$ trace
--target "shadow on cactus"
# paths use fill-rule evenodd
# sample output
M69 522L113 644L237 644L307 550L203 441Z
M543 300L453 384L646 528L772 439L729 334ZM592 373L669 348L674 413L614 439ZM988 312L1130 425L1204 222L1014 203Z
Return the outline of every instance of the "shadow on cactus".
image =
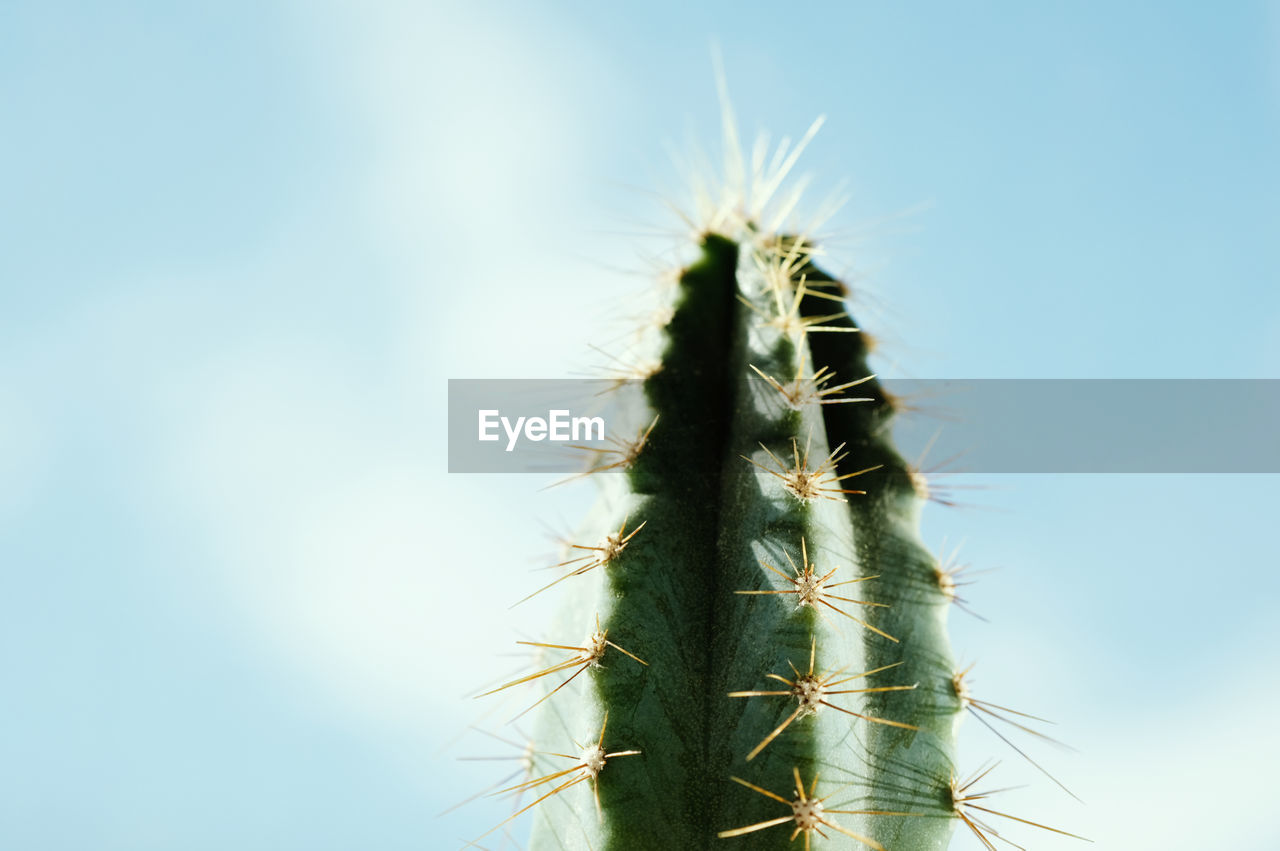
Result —
M681 270L662 324L651 332L654 362L642 375L646 426L611 454L594 456L600 499L553 581L537 591L562 595L562 607L536 671L494 690L537 688L526 716L539 769L498 792L521 796L510 818L475 840L476 845L522 815L532 817L531 849L742 849L804 847L912 850L945 848L957 823L973 831L986 847L1003 839L990 820L1014 818L988 808L987 796L956 780L956 727L965 710L993 711L966 692L949 646L944 623L955 594L954 573L924 547L917 529L924 497L919 477L893 447L889 432L895 404L867 368L868 341L845 310L845 287L821 269L812 229L788 225L799 194L786 181L818 123L797 144L740 154L731 114L726 114L726 186L700 198L697 257Z

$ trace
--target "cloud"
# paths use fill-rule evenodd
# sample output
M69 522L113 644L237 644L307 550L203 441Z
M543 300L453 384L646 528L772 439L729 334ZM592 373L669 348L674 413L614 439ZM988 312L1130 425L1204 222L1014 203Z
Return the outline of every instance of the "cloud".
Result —
M0 523L10 516L16 515L31 498L42 474L48 463L48 449L47 430L32 398L18 391L20 384L16 376L6 376L5 372L0 372Z
M600 336L584 319L584 305L622 286L619 275L584 257L600 258L601 228L589 199L598 151L590 98L599 78L612 73L606 57L564 17L506 6L501 14L464 3L451 6L391 3L318 17L307 3L297 23L314 44L315 89L360 129L359 174L353 197L345 200L376 260L377 279L396 290L406 316L405 353L433 373L455 377L549 377L581 359L585 341ZM514 340L521 344L518 362L511 357ZM591 231L593 246L584 250L583 235Z
M1170 681L1168 691L1156 694L1118 690L1081 697L1079 704L1089 707L1089 716L1072 718L1065 736L1082 751L1062 759L1015 732L1008 732L1088 803L1078 805L968 719L962 731L962 753L980 746L983 754L1002 758L1001 766L981 785L991 788L1014 787L991 800L990 807L1088 837L1093 845L993 817L990 822L1018 843L1042 849L1167 849L1177 851L1214 847L1262 851L1280 846L1280 833L1269 807L1274 766L1280 753L1280 732L1265 721L1280 697L1280 686L1257 676L1258 669L1239 666L1185 672L1185 677ZM983 847L963 830L952 846L957 851ZM1057 670L1053 653L1037 662L1045 670ZM1088 685L1088 676L1073 680Z
M1170 683L1168 695L1153 696L1149 704L1124 712L1123 704L1117 706L1117 719L1106 728L1111 736L1091 745L1094 788L1085 820L1089 827L1081 832L1099 839L1101 848L1142 848L1191 849L1214 847L1262 851L1280 846L1280 832L1270 808L1276 760L1280 753L1280 731L1266 721L1280 698L1280 688L1270 679L1258 677L1259 669L1234 667L1205 671L1187 671L1185 678Z
M160 501L201 530L233 606L250 616L248 624L272 648L320 683L340 703L406 729L422 730L450 717L456 723L474 709L459 699L486 679L498 654L510 651L512 635L503 627L517 588L503 587L540 539L517 488L495 490L492 481L460 479L440 473L444 435L417 415L398 420L389 408L352 405L359 393L325 365L325 354L297 352L292 360L248 351L197 377L204 390L170 430L156 491ZM467 513L456 510L458 503L475 507ZM497 522L510 536L493 534Z

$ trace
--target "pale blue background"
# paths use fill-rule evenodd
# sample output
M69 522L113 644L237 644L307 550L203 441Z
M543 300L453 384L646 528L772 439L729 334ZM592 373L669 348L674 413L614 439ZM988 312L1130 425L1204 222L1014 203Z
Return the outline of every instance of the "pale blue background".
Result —
M482 705L464 696L518 666L511 641L538 632L540 609L507 614L553 548L539 522L569 530L588 494L537 494L542 480L445 475L445 378L571 375L619 333L608 323L682 235L649 191L680 193L662 146L717 145L709 43L718 38L744 127L798 135L819 112L830 116L804 163L825 182L848 178L852 201L835 223L842 268L865 273L864 326L882 332L885 374L942 377L1280 377L1280 8L1274 3L675 4L319 3L2 3L0 17L0 847L18 849L419 849L455 846L501 819L506 804L490 801L435 815L507 773L503 764L455 760L504 751L466 728ZM926 540L957 542L977 567L1000 567L969 594L990 625L956 613L952 637L986 698L1052 716L1079 755L1035 749L1090 805L1076 806L973 723L964 734L964 764L1001 755L1010 809L1121 848L1280 847L1274 818L1277 556L1275 477L1006 477L964 497L985 507L927 512ZM1017 828L1010 836L1040 849L1084 846Z

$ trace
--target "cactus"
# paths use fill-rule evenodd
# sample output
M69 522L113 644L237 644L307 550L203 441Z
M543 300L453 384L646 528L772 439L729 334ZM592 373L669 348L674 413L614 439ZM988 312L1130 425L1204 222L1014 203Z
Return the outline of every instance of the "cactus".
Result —
M532 812L532 849L781 849L802 835L805 848L941 849L960 821L978 832L963 806L978 799L954 781L955 734L967 701L944 630L955 581L921 541L917 527L928 486L894 449L888 431L896 404L867 369L868 340L844 309L845 287L817 266L819 252L808 231L782 228L794 200L778 190L808 137L789 153L753 159L753 180L703 216L696 258L680 271L663 324L653 338L657 363L641 377L646 412L635 435L593 458L602 495L548 592L564 595L560 618L548 628L541 670L501 687L542 688L530 711L534 751L547 755L527 779L504 790L525 795L515 815Z

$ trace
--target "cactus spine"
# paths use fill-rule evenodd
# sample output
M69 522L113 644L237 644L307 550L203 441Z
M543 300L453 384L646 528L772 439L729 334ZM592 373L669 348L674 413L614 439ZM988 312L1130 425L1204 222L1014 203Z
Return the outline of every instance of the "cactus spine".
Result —
M917 531L922 500L918 480L889 442L893 402L868 374L866 341L843 308L844 287L814 265L815 246L807 237L767 229L759 203L752 212L717 213L701 234L697 259L682 270L657 347L661 365L643 381L647 425L599 477L602 495L554 592L566 597L561 617L547 638L550 666L533 724L533 748L548 754L549 770L518 785L533 816L531 848L616 849L784 848L798 835L822 848L941 849L956 823L951 787L955 730L962 709L944 625L949 598L937 561L924 547ZM771 198L801 146L757 175L757 194Z

